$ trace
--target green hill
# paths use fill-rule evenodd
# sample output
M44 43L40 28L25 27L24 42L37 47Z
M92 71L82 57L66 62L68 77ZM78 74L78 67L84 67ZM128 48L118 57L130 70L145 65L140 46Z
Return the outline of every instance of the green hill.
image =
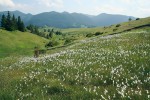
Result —
M3 57L16 55L20 54L18 55L29 55L33 54L34 47L37 46L41 48L44 48L45 43L46 43L49 41L36 35L32 34L28 32L24 32L16 31L11 32L4 30L0 29L0 58Z
M61 48L61 51L56 50L55 49L56 53L44 55L45 56L37 58L31 57L26 57L22 58L14 57L0 61L0 87L1 85L0 94L0 100L14 100L18 99L37 100L46 100L50 99L55 100L101 100L127 100L131 99L138 100L149 100L150 86L149 80L150 69L149 64L150 66L150 29L137 29L131 31L120 34L110 35L102 37L100 36L81 41L64 49L65 48Z
M74 33L77 34L85 34L85 35L89 33L102 32L106 35L114 33L121 32L131 29L138 27L142 26L141 27L145 25L150 26L150 17L146 17L148 18L142 18L139 20L135 20L128 22L126 22L118 24L111 25L107 27L103 27L89 28L74 28L66 29L62 29L63 33L67 33L74 34ZM118 27L116 26L119 25Z
M45 43L49 41L45 39L33 34L26 32L25 33L17 31L11 32L6 31L1 29L0 32L0 57L3 57L10 56L18 54L25 55L29 55L33 54L33 49L35 46L39 46L40 48L44 48ZM69 38L77 40L80 40L86 38L86 35L89 34L93 34L94 37L95 32L101 32L103 33L102 37L103 36L111 34L114 34L126 31L129 30L127 31L134 29L147 26L148 28L150 25L150 17L147 18L143 18L139 20L134 20L130 22L121 23L119 24L113 25L106 27L87 28L78 28L62 29L61 30L65 36L65 38ZM60 30L61 29L56 29L56 30ZM118 25L120 26L117 26Z

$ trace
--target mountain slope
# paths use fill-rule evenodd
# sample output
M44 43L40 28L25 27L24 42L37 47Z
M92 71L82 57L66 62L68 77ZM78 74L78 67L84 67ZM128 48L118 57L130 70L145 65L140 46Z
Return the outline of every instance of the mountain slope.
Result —
M49 41L45 39L33 34L26 32L15 31L11 32L3 30L0 29L0 58L3 57L10 56L10 55L12 56L17 54L26 55L33 54L33 51L35 46L39 46L39 47L43 48L44 44L48 42Z
M92 17L92 18L94 21L96 26L109 26L110 25L119 23L123 22L127 22L130 17L132 20L135 20L135 18L131 16L120 15L116 15L103 13L97 16Z
M44 26L44 25L56 27L64 27L71 26L73 22L73 20L72 16L68 15L70 14L63 13L63 14L55 12L47 12L39 14L33 16L30 20L29 23L32 24L40 26Z
M115 24L107 27L103 27L87 28L76 28L62 29L63 34L64 33L75 34L81 34L79 35L84 34L82 35L86 34L84 35L88 34L92 34L90 33L95 34L97 32L103 32L103 35L113 34L114 33L118 33L129 30L133 29L137 27L148 26L150 27L150 17L146 17L148 18L142 18L138 20L135 20L128 22L119 23L118 25L119 25L121 26L117 27L116 28L117 24Z
M105 14L104 13L96 16L87 15L79 13L74 13L62 12L62 13L51 11L53 12L46 12L35 15L27 14L25 14L19 11L12 11L11 13L15 14L15 16L21 16L22 20L24 21L25 25L33 24L39 26L43 26L45 25L53 27L62 28L72 28L87 27L102 26L106 26L119 23L128 21L129 17L133 18L131 19L135 19L134 17L130 16L121 15ZM2 15L3 14L7 14L7 12L0 12L0 19Z
M61 13L55 12L46 12L44 13L38 14L34 16L30 19L29 23L32 24L40 26L44 26L45 25L55 27L62 28L79 27L85 27L102 26L106 26L119 23L128 21L129 18L135 19L135 18L131 16L119 15L105 14L101 14L97 16L91 16L83 14L77 13L69 13L65 12Z

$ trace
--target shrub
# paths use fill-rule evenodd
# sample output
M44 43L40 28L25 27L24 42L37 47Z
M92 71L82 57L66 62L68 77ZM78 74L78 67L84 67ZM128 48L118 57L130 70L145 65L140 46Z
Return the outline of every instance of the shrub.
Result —
M102 35L104 33L102 32L97 32L96 31L95 36Z
M122 25L118 24L117 23L116 27L120 27Z
M62 35L62 32L58 31L56 31L55 34L58 35Z
M118 29L113 29L113 31L116 31Z
M39 54L45 54L46 52L46 50L45 49L41 49L40 51L39 49Z
M136 20L140 20L140 18L136 18Z
M54 40L50 41L47 45L46 43L45 47L53 47L59 45L59 43L60 42Z
M48 30L44 29L44 33L45 32Z
M72 39L67 38L64 43L64 45L68 44L72 42Z
M48 32L50 32L50 29L48 29Z
M92 37L94 35L91 33L89 33L85 36L88 37Z

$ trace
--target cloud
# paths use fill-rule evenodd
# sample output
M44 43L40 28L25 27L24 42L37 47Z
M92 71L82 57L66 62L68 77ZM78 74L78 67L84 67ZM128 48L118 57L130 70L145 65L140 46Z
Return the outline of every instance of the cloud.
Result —
M38 13L50 11L55 11L59 12L66 11L84 13L93 15L96 15L102 13L120 14L129 15L137 17L146 17L150 16L150 4L149 0L91 0L52 0L19 0L0 0L0 11L17 10L27 13L37 14Z
M38 4L41 5L46 6L48 8L62 8L63 6L63 1L61 0L38 0Z
M74 0L78 5L82 5L82 2L84 1L80 0Z
M134 0L121 0L122 2L127 3L128 3L128 4L132 2Z
M13 7L15 6L14 2L11 0L0 0L0 6Z
M142 8L139 8L134 12L135 16L142 17L143 19L146 15L147 17L150 16L150 9L144 8L140 7Z
M31 0L33 1L27 0L26 3L22 2L23 1L18 2L16 1L15 3L15 0L0 0L0 11L12 11L17 10L21 11L25 13L29 13L36 14L42 12L53 10L56 11L54 10L59 11L62 7L63 9L64 4L63 6L63 0Z
M99 6L93 7L95 8L91 10L92 12L96 14L99 13L100 14L101 13L105 13L116 14L120 14L124 12L126 10L123 8L117 7L106 4L106 5Z
M94 8L95 10L95 12L103 13L101 12L116 14L120 14L129 15L137 17L146 17L150 16L150 4L149 0L108 0L111 2L106 3L108 4L104 3L99 7ZM93 11L94 13L94 10Z
M12 1L14 0L0 0L0 11L5 11L3 10L8 11L19 10L25 12L27 12L31 10L33 8L31 6L24 4L16 3Z
M132 16L138 17L136 16L141 17L150 16L150 4L149 0L120 0L124 3L126 11L123 13L130 15L134 15Z

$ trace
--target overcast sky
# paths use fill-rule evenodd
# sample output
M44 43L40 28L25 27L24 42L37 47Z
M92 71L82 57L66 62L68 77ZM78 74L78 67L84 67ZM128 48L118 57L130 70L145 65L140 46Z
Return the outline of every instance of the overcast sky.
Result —
M71 13L74 12L88 14L93 15L97 15L101 13L118 14L129 15L137 17L146 17L150 16L150 0L0 0L0 11L11 11L18 10L25 13L38 14L38 13L54 11L61 12L66 11Z

